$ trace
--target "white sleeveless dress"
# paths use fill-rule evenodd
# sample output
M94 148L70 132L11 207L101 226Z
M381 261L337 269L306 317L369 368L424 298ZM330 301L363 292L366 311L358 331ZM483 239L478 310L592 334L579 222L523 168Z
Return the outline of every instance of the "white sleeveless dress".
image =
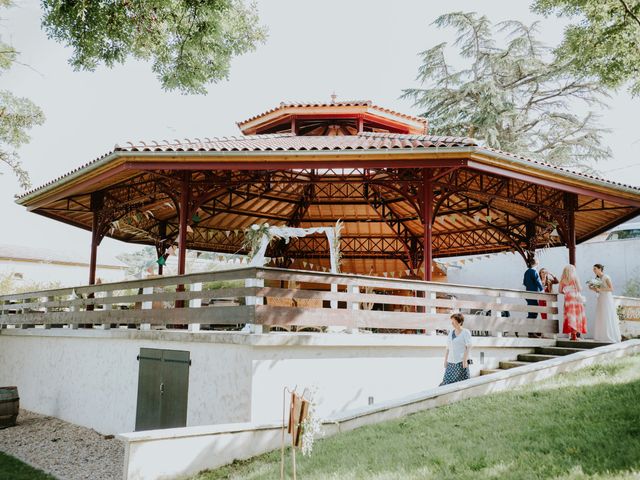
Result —
M621 335L619 327L619 322L613 298L612 292L599 292L597 300L595 323L593 331L594 340L602 342L609 342L613 343L621 341ZM610 277L603 275L602 280L606 285L611 285Z

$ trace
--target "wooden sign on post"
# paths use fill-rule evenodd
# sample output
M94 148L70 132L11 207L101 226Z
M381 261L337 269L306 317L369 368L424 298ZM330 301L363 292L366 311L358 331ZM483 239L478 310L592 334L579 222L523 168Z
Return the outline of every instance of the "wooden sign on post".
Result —
M296 448L302 448L303 442L303 424L307 417L309 412L309 401L292 390L290 398L289 419L288 417L287 432L291 435L292 452L293 474L293 479L296 480L296 456L295 452ZM283 419L283 433L281 455L281 480L284 476L284 418ZM284 417L284 406L283 407L283 417Z

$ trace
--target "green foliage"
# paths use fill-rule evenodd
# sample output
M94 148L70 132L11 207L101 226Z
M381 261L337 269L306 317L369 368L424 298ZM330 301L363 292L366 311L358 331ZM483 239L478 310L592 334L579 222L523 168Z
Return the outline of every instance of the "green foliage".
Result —
M634 272L633 277L629 278L625 285L622 295L624 296L631 297L640 298L640 273L637 268Z
M123 253L116 256L117 259L124 263L127 267L126 271L129 276L137 276L146 270L149 266L153 266L157 259L157 254L155 248L150 246L147 246L132 253Z
M129 56L142 60L153 62L153 69L165 89L181 91L185 93L206 93L205 84L227 78L232 57L254 49L257 43L265 40L266 30L259 25L255 5L244 5L243 0L218 0L214 1L194 0L117 1L109 0L41 0L44 12L43 25L49 37L61 42L72 48L74 53L69 63L78 70L93 70L102 63L109 67L124 63Z
M410 415L400 419L364 427L329 438L317 440L311 457L297 456L297 476L306 480L335 479L384 479L529 480L591 480L636 479L640 466L640 403L636 400L640 394L640 356L636 355L566 374L513 391L484 396ZM280 471L280 450L197 475L193 480L236 479L278 479ZM288 457L285 462L289 479L291 461Z
M434 24L442 28L451 27L457 31L456 47L464 65L461 69L454 68L446 58L447 43L441 43L421 53L422 62L417 77L420 87L403 90L403 98L411 99L430 121L431 132L435 134L467 136L481 139L490 147L524 155L551 163L586 170L593 170L593 162L609 158L611 153L602 143L603 129L597 126L595 113L589 111L581 115L575 105L602 107L606 94L602 86L591 78L572 73L563 62L552 60L551 50L536 38L536 24L529 26L516 21L502 22L494 26L488 18L474 13L455 12L438 17Z
M14 294L19 293L34 292L55 289L63 287L59 281L48 282L18 281L15 277L13 273L6 273L4 274L0 274L0 295Z
M640 92L640 71L638 67L640 63L640 0L535 0L532 7L535 12L549 15L554 13L560 16L569 18L574 22L565 29L563 41L555 51L557 58L562 62L568 63L575 72L584 73L597 76L604 85L615 88L629 81L632 94L637 96Z
M30 187L29 175L22 165L15 150L29 141L28 131L33 127L44 123L44 116L41 110L32 102L26 98L18 97L6 90L0 90L0 161L10 168L16 176L21 187L25 189ZM10 69L17 59L19 53L11 46L0 39L0 75ZM6 0L0 0L0 8L9 6L10 2Z

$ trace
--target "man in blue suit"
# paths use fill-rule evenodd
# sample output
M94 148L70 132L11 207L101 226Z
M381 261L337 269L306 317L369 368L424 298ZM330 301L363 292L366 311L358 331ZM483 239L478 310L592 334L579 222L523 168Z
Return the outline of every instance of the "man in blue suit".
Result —
M530 257L527 261L527 269L524 274L523 284L527 291L540 292L544 291L544 287L541 281L539 274L535 268L538 263L535 257ZM538 306L538 301L534 299L526 299L527 304L531 306ZM534 319L538 317L538 312L529 312L527 318Z

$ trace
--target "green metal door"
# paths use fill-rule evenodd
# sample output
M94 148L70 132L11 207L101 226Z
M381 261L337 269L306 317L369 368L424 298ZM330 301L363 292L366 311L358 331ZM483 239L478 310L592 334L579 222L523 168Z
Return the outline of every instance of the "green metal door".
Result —
M139 356L139 370L138 393L135 431L186 426L187 413L190 352L186 351L166 350L141 348Z

